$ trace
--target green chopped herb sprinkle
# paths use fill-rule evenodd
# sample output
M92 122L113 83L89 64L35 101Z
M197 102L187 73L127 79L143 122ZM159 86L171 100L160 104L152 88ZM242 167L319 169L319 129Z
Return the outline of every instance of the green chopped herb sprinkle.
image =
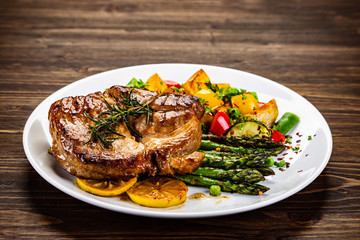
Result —
M207 106L205 106L205 113L210 113L212 110L212 108Z
M280 161L282 162L274 162L274 164L275 166L280 168L286 165L286 164L285 160Z
M301 149L298 147L294 147L296 148L290 148L294 151L299 151Z

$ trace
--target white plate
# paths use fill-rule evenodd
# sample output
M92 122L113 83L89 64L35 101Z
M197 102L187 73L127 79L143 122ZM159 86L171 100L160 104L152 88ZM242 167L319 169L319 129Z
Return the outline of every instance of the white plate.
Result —
M243 212L260 208L280 201L298 192L308 185L320 174L327 164L332 150L332 137L327 122L314 106L295 92L279 84L265 78L252 74L237 70L213 66L188 64L155 64L129 67L113 70L91 76L75 82L55 92L41 103L30 116L24 128L23 141L25 152L32 166L45 180L60 190L80 200L96 206L124 213L151 217L172 218L189 218L218 216ZM97 91L102 91L113 85L125 85L134 77L146 81L153 73L158 73L162 79L168 79L183 83L202 67L214 83L228 82L231 86L257 92L260 102L266 102L275 98L279 107L279 116L288 111L293 112L300 116L301 121L290 133L293 137L293 145L295 146L297 140L301 140L300 145L301 152L296 154L291 150L287 150L286 161L290 162L290 167L283 172L276 169L276 175L267 179L261 184L271 187L269 191L260 196L250 196L227 193L222 193L221 197L210 197L207 188L195 187L189 187L188 197L195 193L203 193L209 197L199 200L189 199L182 205L170 208L162 209L143 207L129 201L122 200L118 197L108 198L95 196L78 189L74 183L75 178L62 169L47 151L52 141L50 136L47 116L50 105L55 101L67 96L84 95ZM308 136L312 136L312 140L308 140ZM299 132L301 137L295 134Z

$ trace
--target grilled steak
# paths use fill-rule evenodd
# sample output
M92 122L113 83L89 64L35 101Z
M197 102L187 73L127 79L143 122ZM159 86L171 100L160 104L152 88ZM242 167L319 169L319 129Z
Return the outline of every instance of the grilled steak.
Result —
M56 159L63 168L73 175L83 178L97 179L126 178L132 177L145 173L152 175L158 174L163 175L186 174L196 170L201 165L204 154L196 151L200 146L201 140L201 134L200 120L204 112L203 108L196 97L184 94L170 93L159 95L155 92L142 89L114 86L103 92L92 93L86 96L66 97L53 103L50 108L49 113L50 131L53 141L51 150ZM110 134L111 144L107 145L103 142L93 137L91 128L100 120L110 118L110 114L102 114L115 105L122 110L126 100L133 100L146 107L146 113L129 115L126 119L110 125L112 131L117 133Z

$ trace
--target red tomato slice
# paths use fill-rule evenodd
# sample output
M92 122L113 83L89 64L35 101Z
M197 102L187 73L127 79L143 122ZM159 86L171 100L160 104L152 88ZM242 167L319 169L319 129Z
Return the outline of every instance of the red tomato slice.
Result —
M210 129L210 132L216 135L220 136L226 132L230 127L231 126L229 117L226 113L219 111L215 116Z
M179 89L181 88L181 85L178 83L174 81L170 80L164 80L164 81L168 87L175 87Z
M273 130L272 137L271 141L272 139L272 141L283 142L281 143L285 142L285 136L282 134L277 130L275 130L274 132Z

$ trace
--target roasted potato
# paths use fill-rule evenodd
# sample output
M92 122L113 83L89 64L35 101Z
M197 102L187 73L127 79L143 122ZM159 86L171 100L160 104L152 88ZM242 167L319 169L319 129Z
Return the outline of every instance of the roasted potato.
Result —
M271 128L274 124L279 114L277 105L275 99L272 99L272 100L265 104L254 110L255 115L254 118L259 121L263 123L266 127Z
M202 89L208 89L208 87L206 87L210 84L210 80L208 76L203 69L201 69L195 73L187 82L183 84L183 86L185 93L193 95Z
M201 69L198 71L193 75L192 76L187 82L195 82L210 83L210 79L206 73L203 69Z

